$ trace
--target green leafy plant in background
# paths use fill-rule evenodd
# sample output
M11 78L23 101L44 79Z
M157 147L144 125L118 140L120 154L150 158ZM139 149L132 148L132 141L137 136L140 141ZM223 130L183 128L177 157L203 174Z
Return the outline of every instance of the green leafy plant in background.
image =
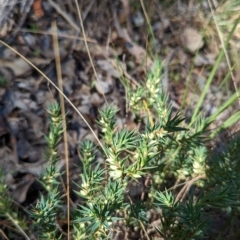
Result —
M151 239L148 229L151 224L150 211L155 210L159 216L159 221L154 226L159 235L167 239L200 239L207 236L212 216L206 213L211 209L220 209L231 214L239 208L239 154L238 150L240 138L236 135L222 150L210 152L206 145L210 135L207 129L209 122L214 121L213 116L209 118L198 117L194 123L189 123L178 113L174 113L168 102L168 98L161 89L161 63L157 61L154 68L148 75L144 86L139 85L136 90L128 91L129 104L141 121L139 130L131 130L119 128L115 117L118 111L117 107L113 105L105 106L100 112L100 118L98 122L101 132L103 148L100 148L88 140L79 144L79 157L82 165L80 175L81 183L76 191L82 201L72 212L72 220L71 225L74 239L111 239L116 233L117 224L140 231L146 238ZM34 206L26 211L32 222L33 230L39 239L64 239L58 219L63 217L61 209L64 203L64 198L60 191L60 181L61 173L58 165L59 159L57 148L63 131L59 105L55 104L48 107L48 111L50 122L49 135L45 137L47 145L46 158L48 162L39 181L45 189ZM18 218L13 211L6 212L2 209L11 209L4 182L0 182L3 194L1 198L1 214L5 217ZM143 190L135 200L131 193L132 183L142 184ZM99 154L104 161L98 161ZM25 230L30 233L27 225Z
M230 220L225 226L231 228L232 222L239 213L240 200L240 168L239 159L240 135L234 134L227 143L222 143L214 149L208 148L208 143L218 135L220 131L233 125L239 118L239 112L230 116L220 128L213 131L208 130L210 126L224 110L233 105L237 100L237 94L234 94L209 117L205 117L201 115L200 107L223 56L222 50L213 68L203 92L192 116L182 116L179 112L175 113L169 103L168 96L163 92L161 84L163 68L160 61L156 61L152 70L148 74L144 83L140 84L133 90L128 86L127 93L128 105L138 120L139 128L132 130L118 127L116 116L119 109L114 105L109 105L100 110L98 124L101 131L102 148L89 140L79 143L78 150L81 164L80 183L76 183L77 187L75 192L79 197L79 204L71 211L71 236L75 239L112 239L120 232L128 232L133 229L147 239L152 239L157 235L165 239L177 240L210 238L212 235L225 240L224 229L214 229L215 212L219 211ZM10 232L12 228L28 240L33 233L37 239L65 239L65 233L59 219L64 219L63 212L65 197L61 190L61 175L57 147L61 140L63 131L59 104L49 105L47 110L50 122L49 133L45 138L47 147L46 154L47 163L41 176L38 180L44 188L37 201L31 207L24 210L27 215L27 221L16 211L17 207L10 197L3 172L0 175L0 217L5 227L9 227ZM142 189L136 197L132 192L134 184L140 185ZM237 24L235 24L229 36L228 42ZM156 215L154 221L151 216L151 211ZM234 237L239 237L240 233L236 232Z
M62 125L61 113L59 105L56 102L48 107L47 111L49 115L50 124L49 131L49 135L45 137L47 145L46 156L45 156L48 161L44 170L41 177L40 182L48 192L45 195L41 194L39 199L36 205L32 207L32 210L28 211L30 217L33 221L33 227L37 229L40 238L47 239L61 239L61 236L57 237L58 234L56 233L58 229L57 217L61 211L63 201L59 191L59 187L60 183L59 178L61 174L58 165L59 157L57 151L57 147L61 139L62 133L63 132Z
M114 224L124 218L124 224L141 228L143 233L147 235L146 229L150 223L146 213L151 209L159 209L161 213L159 225L156 230L167 239L198 239L206 237L208 218L206 211L211 208L227 209L231 211L239 207L239 193L237 183L239 178L238 169L234 166L234 180L228 177L228 171L233 171L233 164L228 169L215 165L218 163L208 151L205 145L207 138L207 129L210 120L200 117L191 128L179 114L173 115L166 96L161 92L160 80L161 67L158 62L155 69L148 75L145 91L139 86L135 91L129 92L130 105L137 115L141 109L141 118L146 124L145 128L140 131L132 131L125 129L118 129L115 118L118 109L112 105L105 107L100 113L99 124L101 128L104 147L103 156L105 160L102 164L94 161L93 151L95 151L91 142L82 143L80 150L84 154L81 158L83 163L82 183L79 194L85 200L85 204L79 206L74 223L74 228L79 236L107 239L114 235ZM149 176L152 182L151 187L148 191L148 199L134 202L131 198L129 183L141 181ZM230 144L227 154L237 161ZM148 111L142 112L143 100L147 103L147 108L151 113L150 117ZM227 171L219 177L220 169ZM184 184L183 188L179 190L179 183ZM199 195L194 194L197 188L200 192ZM162 191L167 187L173 190ZM236 187L231 186L233 180ZM121 212L125 212L124 217L120 214ZM219 156L226 154L222 152ZM224 182L219 182L220 178Z

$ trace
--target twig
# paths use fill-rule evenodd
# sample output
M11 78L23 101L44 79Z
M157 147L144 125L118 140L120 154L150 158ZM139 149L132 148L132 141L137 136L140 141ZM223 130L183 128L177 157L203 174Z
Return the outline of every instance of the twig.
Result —
M99 79L95 68L93 62L90 52L87 42L87 39L83 24L83 20L81 14L81 13L78 2L76 1L78 0L75 0L76 5L79 17L81 27L85 45L88 55L92 68L93 68L94 74L98 82L100 83L100 81ZM105 96L104 91L100 91L103 96L105 101L106 104L107 102L107 100ZM101 89L102 90L102 85L100 84L99 85Z
M141 220L139 220L140 226L141 224L142 229L144 232L147 239L150 240L150 239L144 225L143 224Z
M0 233L3 237L5 239L10 240L8 238L2 230L0 228Z
M50 35L54 35L55 33L48 31L36 30L26 29L22 29L18 31L23 32L38 34ZM60 33L57 33L58 37L62 37L72 39L81 40L79 41L84 41L84 38L82 37L77 37L72 35L68 35L63 33L58 32ZM88 42L97 44L96 40L89 38L88 37L86 41Z
M201 179L203 179L206 177L203 175L199 175L201 176L198 176L192 179L185 184L185 185L178 194L175 200L175 202L182 201L186 196L190 188L194 183L195 182Z
M57 12L70 24L73 28L79 32L81 31L80 29L71 19L66 13L66 12L63 11L56 3L51 0L48 0L48 1Z
M149 57L148 56L146 50L140 46L134 43L126 30L126 29L121 28L120 24L118 20L116 11L112 5L111 8L113 15L114 24L119 36L120 37L124 39L126 41L127 49L131 55L135 56L137 62L141 64L145 61L146 63L147 68L150 68L152 64L152 59Z
M82 17L83 23L86 18L88 14L96 0L91 0L85 10L82 15Z
M10 215L9 213L5 213L6 215L15 226L21 233L25 238L25 239L30 240L31 240L23 230L17 223Z
M60 102L62 119L63 127L64 148L65 155L66 169L66 185L67 203L67 221L68 219L67 228L67 234L68 240L70 239L70 183L69 164L68 144L67 136L66 115L63 95L59 93ZM53 35L53 41L55 57L57 74L59 89L63 92L62 76L61 67L60 57L58 40L57 35ZM56 22L52 22L52 28L53 32L57 33L57 27Z

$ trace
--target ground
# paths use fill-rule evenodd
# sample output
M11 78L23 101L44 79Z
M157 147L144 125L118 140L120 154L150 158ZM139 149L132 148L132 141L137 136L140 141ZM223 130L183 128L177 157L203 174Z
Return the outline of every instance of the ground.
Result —
M138 84L143 83L156 58L162 62L162 84L176 112L180 110L187 117L191 116L194 107L197 103L221 49L221 42L207 1L200 4L199 1L139 1L123 0L119 1L101 0L82 0L77 7L75 1L56 1L46 0L22 1L15 5L8 17L1 21L0 39L6 44L0 42L0 164L7 176L7 182L14 200L25 207L36 202L34 195L38 193L40 187L35 179L40 175L42 167L45 162L45 141L44 136L48 131L49 123L46 109L49 103L59 99L59 93L53 85L58 84L57 60L60 59L61 73L64 94L82 114L84 118L98 136L100 130L95 120L99 117L98 111L107 103L113 103L118 106L119 112L117 116L119 127L127 127L132 130L138 126L133 115L128 108L125 81L133 88ZM70 165L71 181L78 181L78 171L75 166L79 163L76 145L84 139L96 140L85 121L77 114L75 109L66 100L67 125ZM209 116L236 91L231 80L224 83L224 88L219 88L229 71L227 61L223 60L219 66L205 99L201 107L205 116ZM224 120L236 112L237 104L220 114L217 124L213 128L222 124ZM59 146L60 159L59 164L64 167L65 163L65 153L62 142ZM223 5L219 5L217 0L211 8L216 9L216 16L221 17ZM235 43L239 36L239 28L230 45L233 52L237 52L238 48ZM77 204L78 200L72 191L72 198ZM230 30L223 31L223 37L228 35ZM234 75L238 76L238 62ZM233 62L236 56L230 54L230 58ZM229 132L236 132L236 125Z

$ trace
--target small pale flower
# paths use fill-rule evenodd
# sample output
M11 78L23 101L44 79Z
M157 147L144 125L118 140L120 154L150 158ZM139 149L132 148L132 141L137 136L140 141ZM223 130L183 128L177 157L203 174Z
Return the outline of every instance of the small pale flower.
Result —
M115 171L110 171L109 174L111 178L116 179L117 179L122 177L122 171L121 170L117 170Z

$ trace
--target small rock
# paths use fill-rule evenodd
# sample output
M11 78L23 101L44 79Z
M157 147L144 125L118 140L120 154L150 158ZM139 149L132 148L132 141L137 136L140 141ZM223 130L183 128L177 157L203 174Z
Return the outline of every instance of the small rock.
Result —
M188 27L190 28L185 28L181 36L182 43L183 47L188 49L191 53L195 53L198 49L202 48L204 44L202 35L196 30L192 28Z
M139 11L137 11L136 14L135 13L132 17L132 21L135 26L138 27L142 26L144 23L144 18L141 12Z

